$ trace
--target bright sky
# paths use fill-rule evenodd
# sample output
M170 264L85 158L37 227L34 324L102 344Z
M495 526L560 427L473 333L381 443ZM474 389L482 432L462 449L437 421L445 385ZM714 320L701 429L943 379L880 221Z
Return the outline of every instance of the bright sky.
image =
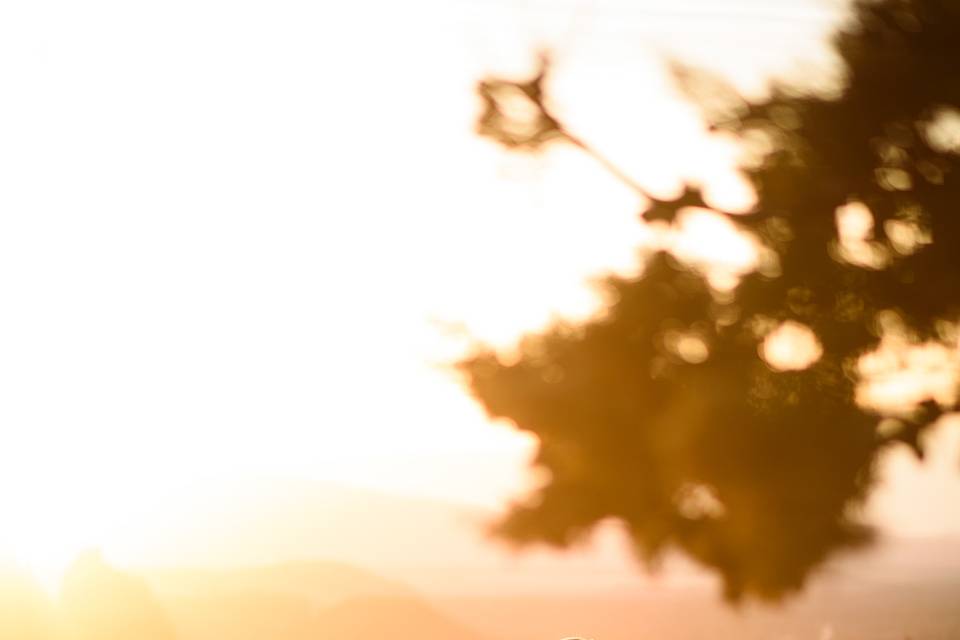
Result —
M491 427L439 364L459 347L444 328L462 323L475 335L504 345L557 314L585 315L594 303L586 279L610 269L630 270L639 233L634 197L587 159L561 150L533 160L508 156L472 135L473 81L488 71L525 71L534 44L558 45L557 102L573 127L655 190L668 192L685 174L707 180L717 198L740 198L730 144L706 140L693 110L673 100L658 57L671 50L730 73L743 88L756 90L767 73L796 71L799 59L825 66L822 31L836 13L822 3L615 1L425 0L322 3L303 0L171 0L164 2L13 0L0 5L0 162L0 491L4 521L1 544L28 558L58 558L104 537L136 496L172 496L170 487L255 472L290 474L493 505L522 486L530 442L505 428Z

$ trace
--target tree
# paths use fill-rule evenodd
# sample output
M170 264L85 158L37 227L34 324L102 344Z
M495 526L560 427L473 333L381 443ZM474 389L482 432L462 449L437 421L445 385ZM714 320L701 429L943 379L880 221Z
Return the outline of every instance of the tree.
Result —
M868 543L872 533L857 514L874 483L877 457L892 444L905 443L923 457L923 434L938 417L956 407L958 374L957 323L960 307L960 77L960 3L953 0L861 0L854 5L854 20L833 37L846 69L846 86L838 96L824 97L779 85L764 101L728 100L726 109L705 113L714 128L735 134L756 157L742 169L758 195L754 211L739 216L717 211L754 244L757 263L733 288L715 285L701 267L667 250L651 251L639 278L608 277L602 285L609 302L595 318L580 324L563 323L522 340L518 359L483 346L458 363L470 390L491 416L509 421L540 439L535 464L548 472L548 483L512 509L496 530L515 543L545 542L564 547L582 538L599 522L612 517L624 523L641 558L653 563L668 549L678 549L723 577L726 597L776 599L801 588L809 574L832 552ZM571 134L551 111L547 97L549 60L544 56L541 72L529 81L485 80L478 87L485 106L477 131L513 149L536 150L546 144L569 143L600 157L591 147ZM650 225L677 225L697 207L709 208L694 184L673 202L646 196L643 216ZM919 384L909 367L920 364L938 381L934 386ZM688 86L702 76L685 73L677 78ZM526 112L510 106L517 99L526 103Z

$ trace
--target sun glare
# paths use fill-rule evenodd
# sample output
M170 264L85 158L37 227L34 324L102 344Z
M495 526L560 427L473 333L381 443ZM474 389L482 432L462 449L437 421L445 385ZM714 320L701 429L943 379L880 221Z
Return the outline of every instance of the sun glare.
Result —
M587 318L604 303L593 282L610 273L634 275L643 269L637 246L658 244L727 292L765 260L760 241L739 231L732 217L706 208L686 208L670 229L638 222L644 203L593 160L568 144L519 161L475 135L472 83L490 70L487 58L462 46L462 20L438 2L423 11L435 24L404 4L300 3L231 3L219 0L149 4L50 2L18 3L16 21L0 16L0 83L15 99L0 101L0 301L0 425L0 555L27 569L52 594L79 553L96 548L121 565L148 565L170 559L195 495L214 482L229 484L257 474L280 475L483 507L502 506L538 480L526 469L537 441L487 419L447 366L477 341L505 348L554 321ZM694 107L681 103L661 59L640 48L611 52L595 41L591 54L562 68L556 79L557 107L580 137L595 144L653 193L668 193L685 179L702 186L710 205L746 215L757 198L735 165L739 151L730 139L709 135ZM859 363L875 380L861 389L861 401L880 403L895 388L941 402L954 401L960 373L955 347L885 344L887 348ZM772 368L788 370L813 366L823 349L809 328L787 322L759 347ZM534 43L501 28L515 3L503 2L490 22L490 50L503 59L527 60ZM688 363L708 362L712 346L698 334L676 333L667 346ZM872 222L855 206L837 220L855 248L867 242ZM889 232L905 254L929 241L919 228L902 221ZM907 364L919 365L938 386L919 391L900 375ZM957 114L945 114L936 127L944 145L957 146Z
M124 478L123 482L116 482L106 474L98 474L97 467L108 472L108 461L101 460L94 463L72 464L62 461L51 469L40 470L7 467L0 475L4 525L0 535L0 548L17 564L25 568L51 593L56 593L65 570L81 552L122 541L125 534L136 534L129 521L141 515L135 507L138 501L146 500L144 486L148 476Z

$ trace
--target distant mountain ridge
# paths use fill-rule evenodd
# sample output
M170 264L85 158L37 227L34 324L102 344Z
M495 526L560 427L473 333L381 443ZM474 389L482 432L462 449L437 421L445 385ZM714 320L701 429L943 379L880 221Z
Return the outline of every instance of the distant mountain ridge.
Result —
M246 568L158 569L138 572L147 582L158 596L166 598L184 598L215 595L241 595L266 592L273 594L302 598L317 606L329 606L356 597L414 597L413 590L404 584L378 576L371 572L340 562L305 561Z
M456 598L434 593L421 598L403 584L339 563L307 562L249 569L162 572L166 584L158 587L158 596L177 628L179 640L304 640L327 636L339 640L379 640L390 637L424 640L536 640L577 635L605 640L699 640L707 637L767 640L772 637L846 638L850 640L941 640L960 630L960 611L954 606L960 596L960 576L949 569L959 561L945 556L946 570L925 583L921 574L907 572L877 580L873 574L843 570L811 586L803 595L779 608L728 609L713 591L702 586L653 589L615 594L608 592L534 596L505 593ZM939 555L960 549L960 542L948 539L926 550L922 541L891 541L876 552L889 554L883 559L851 556L851 564L889 563L890 568L903 567L903 559L922 558L922 570ZM177 579L188 579L187 589L174 584ZM169 598L161 593L194 594Z
M438 596L500 594L533 595L566 594L628 594L670 586L715 588L712 578L681 558L667 557L663 571L651 577L641 569L614 523L598 533L591 545L562 552L536 548L514 553L485 533L496 514L478 508L293 479L266 478L244 484L197 490L197 501L176 518L169 518L158 545L146 555L170 566L226 567L230 570L253 566L274 567L288 563L301 564L304 558L323 558L394 581L394 591L387 589L368 595L392 595L400 582L424 593ZM923 579L936 572L960 575L960 537L931 540L884 539L864 551L835 557L812 583L841 580L902 581L916 571Z
M415 637L419 640L486 640L453 617L439 611L404 585L343 563L311 561L237 569L169 569L135 574L111 568L96 552L83 554L68 570L61 595L55 598L41 592L31 580L17 572L0 573L0 640L313 640L330 637L339 640L380 640L385 637Z
M134 574L110 568L97 554L78 560L67 577L68 588L59 603L47 602L24 581L10 580L6 591L0 589L0 638L22 640L244 640L382 640L385 636L426 640L535 640L579 636L608 640L700 640L707 637L764 640L774 637L844 638L848 640L942 640L960 635L960 540L946 538L931 540L888 540L867 553L845 556L797 598L781 608L728 609L706 583L683 583L591 589L590 563L546 565L540 580L564 580L577 590L524 593L517 590L511 565L488 567L489 589L471 596L440 590L420 591L399 580L341 562L303 561L251 567L150 570ZM95 635L70 635L78 624ZM457 579L457 569L449 568L451 579ZM465 571L459 578L473 579Z
M177 631L177 640L303 640L327 637L343 640L378 640L387 636L416 637L420 640L481 640L479 635L434 609L405 585L339 562L309 561L240 569L159 570L141 574L153 588L158 602L163 606Z

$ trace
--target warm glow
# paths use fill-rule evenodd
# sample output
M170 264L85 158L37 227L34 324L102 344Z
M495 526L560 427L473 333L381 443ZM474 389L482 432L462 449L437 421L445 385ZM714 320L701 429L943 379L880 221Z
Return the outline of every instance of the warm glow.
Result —
M443 327L465 323L469 335L503 344L559 315L583 318L599 304L587 280L607 270L636 271L636 247L648 234L635 220L641 204L591 160L561 147L536 160L511 159L474 136L472 83L492 62L460 58L462 30L495 35L482 21L466 27L442 5L427 3L438 24L412 36L387 14L415 11L380 3L376 22L364 8L307 6L230 5L212 1L126 9L121 16L104 2L83 8L54 0L21 7L21 17L2 20L0 78L13 99L0 104L4 218L0 232L0 292L7 310L0 319L0 418L6 429L0 472L5 548L47 577L56 573L78 550L101 546L110 557L146 561L140 537L207 478L258 473L296 475L493 505L518 491L531 442L505 428L493 428L440 367L464 344ZM703 177L715 201L747 207L750 197L732 166L737 151L728 141L707 139L694 110L648 88L669 86L660 64L638 56L616 62L622 74L643 70L615 101L582 89L594 80L591 68L569 68L557 94L583 131L660 189L670 190L682 173ZM694 233L726 233L709 247L735 272L744 267L744 244L706 212L684 218ZM447 482L436 482L446 456L469 451L501 462L453 471ZM527 60L530 43L520 40L489 46L506 59ZM697 344L681 344L688 357L701 358ZM341 96L331 96L332 86L351 87ZM620 119L610 109L646 117ZM637 123L628 136L621 127L624 120ZM513 162L523 174L504 178Z
M881 268L886 265L888 258L885 248L878 243L873 241L874 216L867 206L860 202L851 202L837 209L836 217L838 240L837 247L838 257L842 260L861 267L870 268Z
M517 27L522 2L472 2L465 21L463 2L272 3L207 0L133 3L39 0L0 10L0 212L0 425L0 553L30 568L52 590L77 553L94 547L122 565L174 562L178 536L195 524L180 516L209 506L196 497L205 487L263 476L286 476L487 507L499 506L537 479L525 469L535 442L504 425L491 425L445 366L476 339L503 346L557 318L587 318L601 302L590 281L606 273L636 274L643 267L636 248L660 244L726 292L765 260L760 242L739 232L729 216L707 209L686 209L674 229L655 229L637 222L645 204L590 158L570 147L551 147L535 157L512 157L475 135L473 81L491 71L523 70L535 45L567 33L566 22L546 34ZM653 193L668 194L686 179L701 185L711 206L746 216L756 198L735 165L741 151L727 138L709 134L694 108L680 101L658 54L634 45L633 34L611 49L607 32L599 28L560 69L555 83L557 107L578 134L598 146ZM717 51L690 37L689 56L731 75L738 86L760 92L765 74L792 69L797 48L824 67L823 20L774 33L777 46L761 59L736 46ZM879 381L863 388L865 403L909 385L896 376L905 359L956 379L956 362L936 345L860 363ZM801 369L820 358L821 347L808 327L787 322L764 339L762 354L774 369ZM707 361L711 348L700 336L674 335L670 347L690 364ZM909 224L889 233L897 246L914 248L928 239ZM713 513L722 509L706 488L694 488L691 509ZM944 384L909 396L947 399ZM659 36L667 51L684 53L668 30ZM222 557L238 564L248 559L242 548Z
M760 354L771 368L782 371L806 369L815 363L822 356L822 347L814 332L807 326L794 321L786 321L765 336L760 348Z
M931 400L942 406L951 406L956 403L960 384L960 349L955 338L951 341L915 341L902 334L887 333L876 349L865 354L859 359L858 370L861 380L857 393L857 403L887 415L907 415L920 403Z
M761 249L758 242L737 228L726 216L710 210L691 207L681 212L678 226L665 236L664 246L679 258L698 267L706 273L711 284L717 289L730 290L739 282L739 278L757 268Z

